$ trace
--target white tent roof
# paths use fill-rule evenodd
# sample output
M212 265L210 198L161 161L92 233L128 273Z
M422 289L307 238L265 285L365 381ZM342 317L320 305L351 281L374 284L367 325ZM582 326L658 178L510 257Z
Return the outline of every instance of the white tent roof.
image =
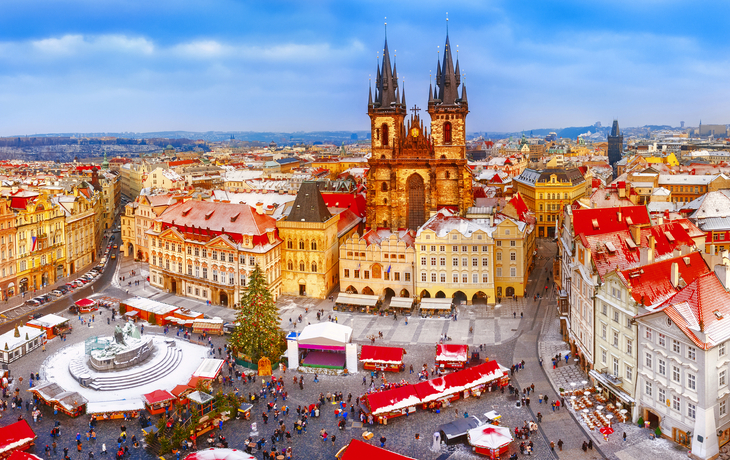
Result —
M346 343L350 342L353 328L339 324L330 322L320 322L322 323L312 324L304 328L298 339L298 344L311 345L334 346L344 347Z
M452 299L448 298L422 298L420 306L421 309L442 309L444 310L451 309L452 303Z
M28 324L35 324L47 328L60 325L69 321L69 320L60 316L53 314L48 314L39 318L29 321Z

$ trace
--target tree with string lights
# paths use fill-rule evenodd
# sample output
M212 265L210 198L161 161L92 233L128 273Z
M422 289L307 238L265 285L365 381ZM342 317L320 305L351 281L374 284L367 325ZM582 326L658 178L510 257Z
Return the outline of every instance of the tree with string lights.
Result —
M234 352L243 354L247 358L256 364L261 357L268 357L272 362L276 362L285 348L285 335L281 328L276 305L268 288L264 275L257 264L254 270L250 275L247 286L242 289L241 296L241 303L237 316L237 323L228 340L230 346Z

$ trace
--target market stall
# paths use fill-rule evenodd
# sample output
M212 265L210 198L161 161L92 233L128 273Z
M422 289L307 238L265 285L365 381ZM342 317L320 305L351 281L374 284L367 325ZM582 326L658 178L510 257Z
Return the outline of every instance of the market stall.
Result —
M470 430L467 435L470 444L476 453L485 455L492 459L496 459L509 451L509 446L513 440L511 430L507 427L503 427L487 424Z
M397 314L404 316L409 316L411 315L415 299L408 297L391 297L389 307L388 305L388 310L392 311Z
M444 298L422 298L420 301L420 313L422 317L441 316L450 316L452 307L452 299Z
M201 415L205 415L213 411L214 407L214 397L209 394L198 391L194 391L189 393L187 397L191 404L191 408L196 409Z
M53 314L48 314L32 320L27 323L27 326L40 329L46 332L46 338L49 340L54 338L54 337L69 333L72 329L72 327L69 320L60 316Z
M8 460L42 460L41 457L25 452L18 450L13 450L9 457L8 458L7 456Z
M373 313L378 313L381 303L379 297L374 295L359 294L339 293L335 302L333 309L336 311Z
M443 371L451 369L464 369L469 359L469 349L468 345L456 344L438 344L436 347L436 356L435 361L437 366Z
M98 310L97 303L93 300L88 298L84 298L74 302L75 310L74 308L73 312L78 314L87 313Z
M173 394L165 390L156 390L150 393L142 395L144 401L145 407L149 413L154 415L157 414L165 413L165 408L170 407L172 403L176 398Z
M287 354L291 369L298 365L315 368L342 369L346 368L351 372L357 372L357 345L351 343L352 327L330 322L322 322L306 326L298 337L296 341L287 340L288 350ZM305 350L301 359L299 355L300 349Z
M218 377L222 369L225 360L220 359L210 358L205 358L201 363L195 371L193 372L192 377L196 377L208 380L213 380Z
M444 424L437 427L437 430L440 434L442 442L443 441L448 445L460 443L467 439L468 431L484 424L477 418L471 415L471 417L459 418L449 423Z
M11 363L23 356L40 347L46 339L45 331L36 327L22 326L16 326L15 329L0 335L0 362L5 363Z
M96 420L104 420L127 419L138 418L142 410L144 410L144 403L138 399L125 399L121 400L100 402L91 402L87 403L86 413L90 415L96 416Z
M415 390L414 385L406 385L379 392L369 393L363 397L365 404L366 413L373 416L378 423L383 423L387 424L388 419L415 412L417 405L421 402Z
M126 314L136 312L136 317L150 323L163 326L169 323L168 317L174 317L175 312L180 307L160 302L152 299L139 297L134 297L121 301L120 306L120 313Z
M223 329L224 321L220 318L216 317L211 319L196 319L192 321L193 333L197 334L201 334L204 332L210 334L223 335L224 331Z
M255 458L241 450L224 448L211 448L188 454L183 460L255 460Z
M181 384L176 386L175 386L171 392L177 398L178 402L183 405L187 405L188 403L187 395L195 391L195 387L192 387L188 385Z
M373 445L356 439L352 439L347 446L343 447L335 456L340 460L358 460L367 459L390 460L415 460L414 458L401 455Z
M32 429L26 420L22 419L16 422L0 428L0 459L8 458L14 451L25 451L34 445L37 436Z
M37 384L28 390L36 395L39 400L45 404L54 408L54 411L59 411L71 417L75 417L84 413L88 402L86 398L77 392L66 391L56 383L52 382L45 382Z
M361 350L360 359L364 369L371 370L381 370L395 372L399 372L405 369L405 365L403 362L404 349L399 347L388 347L363 345Z

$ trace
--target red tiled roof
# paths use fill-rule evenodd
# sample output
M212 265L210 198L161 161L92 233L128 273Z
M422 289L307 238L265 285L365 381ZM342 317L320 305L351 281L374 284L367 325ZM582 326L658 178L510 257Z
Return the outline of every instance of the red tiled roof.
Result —
M321 193L327 207L330 208L348 208L359 217L365 217L366 211L366 200L364 195L360 193Z
M236 242L240 242L243 234L253 236L254 245L264 245L268 244L267 232L277 229L274 218L264 214L258 214L250 205L191 200L183 203L178 203L167 208L159 217L163 224L163 229L175 227L183 234L186 227L190 228L194 227L205 232L211 239L224 233Z
M195 159L186 159L188 160L184 160L172 161L168 163L169 167L181 166L186 165L195 164L199 163L199 161Z
M650 217L645 205L638 205L636 206L623 206L608 208L576 209L573 213L573 220L574 234L594 235L628 229L631 224L635 225L650 224ZM621 215L621 219L619 222L619 211Z
M665 300L678 292L680 288L674 286L671 281L672 264L677 263L681 279L688 285L701 276L710 272L700 252L695 251L687 255L663 260L637 268L622 271L621 274L630 290L635 301L647 306L654 305Z
M142 395L146 402L150 405L158 403L176 399L176 398L173 394L166 390L156 390L150 393Z
M524 221L526 216L529 211L529 209L522 198L520 193L518 192L512 196L512 199L508 202L513 205L519 216L519 220Z
M654 236L656 252L655 256L659 257L673 251L673 250L682 246L694 246L694 242L693 237L701 237L705 235L687 219L680 219L649 227L641 228L641 247L649 247L649 235Z
M684 333L689 338L699 347L706 350L730 337L730 294L724 288L713 272L701 276L662 304L660 307ZM706 336L706 340L701 340L694 332L702 331Z

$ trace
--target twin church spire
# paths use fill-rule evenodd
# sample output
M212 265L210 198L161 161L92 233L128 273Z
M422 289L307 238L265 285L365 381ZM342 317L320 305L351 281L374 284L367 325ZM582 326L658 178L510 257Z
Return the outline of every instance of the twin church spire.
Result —
M447 32L443 59L437 60L436 88L430 84L428 102L430 106L468 106L466 88L462 83L458 57L458 53L455 65L453 58L449 37ZM400 90L395 62L391 63L388 42L386 36L383 51L382 62L378 60L375 84L375 92L373 97L372 89L369 89L368 106L383 111L406 111L405 90ZM461 94L458 93L461 84Z

